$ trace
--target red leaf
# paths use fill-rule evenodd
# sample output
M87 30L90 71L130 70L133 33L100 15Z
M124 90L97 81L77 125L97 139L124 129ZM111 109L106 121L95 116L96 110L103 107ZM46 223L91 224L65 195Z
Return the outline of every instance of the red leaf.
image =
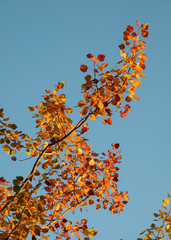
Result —
M105 60L105 55L101 54L99 55L98 56L98 60L102 62L103 61Z
M14 161L15 161L18 159L14 156L10 158Z
M129 111L123 111L125 112L120 111L120 114L122 118L125 117L126 117L126 116L128 112Z
M93 58L93 56L90 52L88 55L87 53L87 58Z
M122 50L126 49L125 48L125 46L126 45L123 44L119 45L119 48Z
M6 179L5 181L4 177L0 177L0 182L6 182Z
M128 96L124 99L128 102L129 102L133 99L129 96Z
M141 25L142 30L148 30L148 23L144 23L146 24Z
M131 34L133 38L134 37L137 35L136 32L134 32Z
M88 68L86 65L82 65L81 64L80 69L82 72L87 72Z
M149 32L145 30L144 30L141 32L143 37L147 38L149 36Z
M120 145L118 144L120 143L115 143L114 146L117 150L118 149Z
M128 25L126 29L128 30L126 31L133 32L134 29L132 25Z

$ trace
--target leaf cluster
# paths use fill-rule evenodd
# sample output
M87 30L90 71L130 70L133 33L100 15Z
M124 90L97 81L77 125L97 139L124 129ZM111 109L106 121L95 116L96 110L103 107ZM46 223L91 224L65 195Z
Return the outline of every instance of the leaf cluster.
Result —
M32 240L41 239L47 240L52 232L55 234L56 239L63 239L70 240L73 234L80 240L80 234L84 235L84 240L87 240L97 234L97 231L92 228L88 228L87 220L83 219L74 223L66 216L69 211L74 213L77 208L82 214L88 207L88 205L93 205L97 210L101 208L107 209L114 214L120 214L128 200L127 191L119 191L117 184L119 177L118 170L122 159L119 149L119 144L115 142L111 144L111 148L105 153L100 154L93 151L84 135L89 129L87 123L88 119L95 120L102 115L102 123L112 125L112 117L114 110L120 110L120 115L123 119L131 110L131 101L140 99L135 93L141 82L140 77L145 77L144 73L146 57L143 51L145 47L145 42L140 37L148 37L148 24L140 25L137 20L138 29L135 33L133 26L129 25L123 35L124 44L119 45L121 55L122 59L113 67L109 68L104 54L100 54L96 57L90 53L86 55L93 65L93 72L86 65L82 64L80 68L82 72L87 74L84 78L84 82L81 87L83 98L78 101L77 105L80 109L80 119L75 125L70 116L72 115L73 109L66 104L66 95L60 92L64 89L65 82L58 83L55 87L53 91L47 89L43 100L39 105L27 108L32 112L36 123L36 137L31 137L21 131L18 131L16 125L7 123L10 118L4 118L3 109L0 109L0 133L1 137L0 142L2 149L10 155L13 161L17 160L16 156L19 151L23 151L27 155L29 155L28 159L33 158L35 161L30 173L24 180L22 176L17 176L13 181L13 185L10 186L2 176L0 179L0 194L0 239L11 239L15 240L26 239L31 232Z

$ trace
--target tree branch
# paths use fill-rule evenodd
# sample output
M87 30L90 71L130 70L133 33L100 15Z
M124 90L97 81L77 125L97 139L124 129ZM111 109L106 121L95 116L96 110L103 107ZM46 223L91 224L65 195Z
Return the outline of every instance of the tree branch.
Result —
M86 116L80 120L77 124L70 132L60 139L59 139L56 141L52 143L49 143L40 154L35 163L34 164L34 165L31 172L27 177L20 188L20 189L14 196L14 200L18 194L22 191L28 182L30 180L31 180L35 171L38 166L41 159L48 148L55 145L56 144L62 141L72 134L75 130L77 130L85 121L86 123L86 121L91 114L92 114L91 111L86 115L88 116ZM1 213L10 203L10 201L8 201L3 207L1 210Z

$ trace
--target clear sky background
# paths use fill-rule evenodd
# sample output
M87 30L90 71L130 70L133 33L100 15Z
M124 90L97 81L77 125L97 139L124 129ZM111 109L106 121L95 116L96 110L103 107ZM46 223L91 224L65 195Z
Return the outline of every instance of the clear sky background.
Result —
M171 65L170 61L171 51L171 0L133 0L127 1L103 0L31 0L27 1L19 0L0 0L0 108L4 108L6 116L10 116L10 122L17 124L19 128L30 135L34 133L34 120L26 107L40 104L45 89L53 89L54 85L60 81L67 81L65 92L68 98L67 102L69 106L74 107L81 96L80 87L83 82L84 75L79 69L81 64L89 64L85 54L90 52L95 55L102 53L106 55L106 60L114 66L120 58L120 52L118 45L122 43L122 34L128 24L135 26L138 19L140 24L149 23L150 36L147 40L147 55L148 61L145 73L147 77L143 79L142 84L138 91L138 95L141 100L132 106L133 113L121 120L118 112L113 115L113 126L102 125L101 121L94 121L89 124L91 128L87 135L90 145L93 145L93 150L97 152L108 151L112 142L120 142L123 159L120 168L118 185L120 190L128 190L130 199L121 216L113 215L106 210L92 210L87 214L83 215L82 218L88 218L89 226L98 230L98 235L93 240L118 240L122 238L126 240L138 239L138 233L151 225L153 218L153 213L158 211L164 199L171 190L171 129L170 125L171 121L171 80L170 75ZM34 161L14 162L0 150L0 175L10 181L16 176L29 174ZM79 118L77 111L73 116L75 124Z

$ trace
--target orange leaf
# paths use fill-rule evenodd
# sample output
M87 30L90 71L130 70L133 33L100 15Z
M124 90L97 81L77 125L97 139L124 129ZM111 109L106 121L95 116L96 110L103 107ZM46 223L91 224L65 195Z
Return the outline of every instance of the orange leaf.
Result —
M87 108L89 107L84 107L80 112L80 116L85 115L86 115L89 109Z
M96 120L96 117L93 113L91 116L90 114L90 118L89 116L90 120L94 121L92 120Z
M129 111L123 111L125 112L120 111L120 114L122 118L125 117L126 117L126 116L128 112Z
M109 125L112 125L112 119L110 118L108 118L107 121Z
M103 69L107 67L108 65L108 63L105 63L101 65L100 68Z
M83 101L80 101L76 104L80 107L83 107L85 105Z
M85 225L87 222L87 220L86 219L82 219L81 222L81 224Z
M98 204L96 205L96 209L98 209L102 207L100 206L102 205Z
M140 24L138 20L137 19L136 23L139 28L140 26Z
M108 121L103 118L102 121L103 124L106 124L107 122Z
M80 237L78 233L78 232L75 231L75 235L79 240L80 238Z
M81 64L80 69L82 72L87 72L88 68L86 65L82 65Z
M29 111L34 111L35 109L35 107L28 107Z

